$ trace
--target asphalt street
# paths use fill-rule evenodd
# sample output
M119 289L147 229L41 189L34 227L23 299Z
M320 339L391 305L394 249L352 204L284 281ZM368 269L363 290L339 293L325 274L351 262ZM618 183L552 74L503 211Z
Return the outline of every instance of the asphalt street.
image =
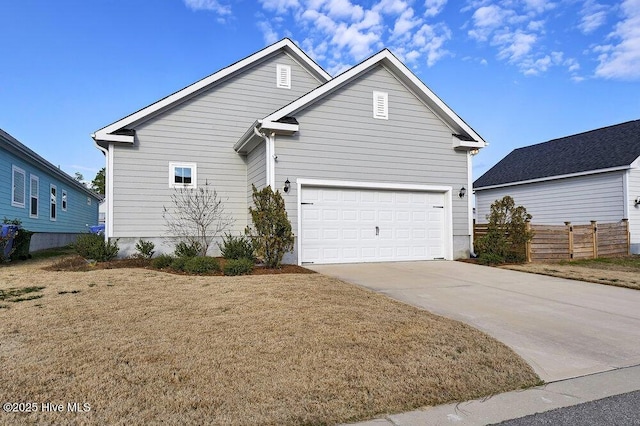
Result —
M592 426L629 426L640 425L640 391L634 391L564 408L561 408L498 423L502 426L534 426L546 425L561 426L569 425Z

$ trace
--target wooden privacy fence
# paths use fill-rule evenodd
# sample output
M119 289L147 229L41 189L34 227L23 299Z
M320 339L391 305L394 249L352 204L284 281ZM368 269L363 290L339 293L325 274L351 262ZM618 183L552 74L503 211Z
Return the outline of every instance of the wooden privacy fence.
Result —
M526 257L528 262L543 262L608 257L624 256L629 254L630 246L628 219L624 219L616 223L598 223L594 221L587 225L573 225L569 222L565 222L565 225L545 225L527 224L534 233L533 238L526 248ZM474 224L474 241L487 233L488 224Z

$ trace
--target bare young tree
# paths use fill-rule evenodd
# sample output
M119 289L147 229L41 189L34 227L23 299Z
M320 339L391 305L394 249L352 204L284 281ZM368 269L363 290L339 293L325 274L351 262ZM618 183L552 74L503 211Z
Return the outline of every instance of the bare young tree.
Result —
M201 256L205 256L209 248L215 239L232 226L235 220L224 211L224 206L215 189L206 181L203 186L196 188L176 188L171 196L172 208L163 207L163 214L168 236L186 244L191 247L197 247Z

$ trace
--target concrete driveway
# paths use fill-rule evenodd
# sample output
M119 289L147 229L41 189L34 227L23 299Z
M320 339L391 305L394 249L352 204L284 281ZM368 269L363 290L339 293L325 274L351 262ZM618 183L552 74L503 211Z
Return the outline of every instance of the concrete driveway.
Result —
M544 381L550 382L640 364L640 291L505 270L452 261L413 262L329 265L309 266L315 271L359 285L437 314L464 322L486 332L509 346L524 358Z

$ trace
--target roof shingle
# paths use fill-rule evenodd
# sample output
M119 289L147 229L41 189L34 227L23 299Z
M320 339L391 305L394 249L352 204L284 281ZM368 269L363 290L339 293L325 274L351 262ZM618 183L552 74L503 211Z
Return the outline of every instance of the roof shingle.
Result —
M514 150L474 182L474 189L556 176L628 166L640 156L640 120L635 120L582 133L548 141Z

